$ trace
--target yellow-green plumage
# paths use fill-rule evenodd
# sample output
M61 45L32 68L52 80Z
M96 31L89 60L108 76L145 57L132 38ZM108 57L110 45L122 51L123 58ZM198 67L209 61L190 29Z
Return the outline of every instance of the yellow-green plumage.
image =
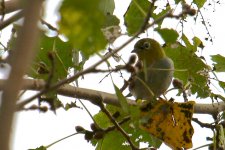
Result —
M141 99L150 100L154 97L158 97L166 91L171 83L173 75L174 69L173 61L165 55L165 53L163 49L158 42L152 39L148 38L145 38L140 40L135 44L134 49L132 52L135 52L138 56L138 60L142 62L143 66L136 74L133 78L131 83L129 87L130 91L137 99Z

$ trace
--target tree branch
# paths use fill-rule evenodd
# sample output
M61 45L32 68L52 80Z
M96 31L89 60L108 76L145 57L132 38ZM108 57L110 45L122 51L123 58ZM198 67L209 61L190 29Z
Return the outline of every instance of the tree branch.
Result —
M106 115L114 125L117 130L125 137L127 141L130 145L132 149L133 150L137 150L140 148L137 148L133 142L130 137L126 132L119 124L115 119L106 108L102 102L103 100L104 99L100 98L98 104L98 105L103 113L107 114Z
M4 15L18 10L22 9L22 4L21 0L8 0L10 1L5 1L4 4L4 8L1 7L0 10L0 15Z
M2 98L0 109L0 150L10 150L10 145L9 147L12 126L16 107L16 101L18 98L18 94L21 89L23 81L23 76L28 70L35 53L34 49L35 49L37 43L38 33L38 29L37 24L39 17L40 10L41 8L42 0L34 0L30 1L25 1L27 5L24 8L25 20L23 26L19 32L18 37L12 55L10 55L11 58L9 62L11 69L9 77L4 84L2 88L3 93Z
M78 88L67 84L55 90L60 95L70 97L77 98L90 101L90 102L95 103L99 100L99 94L103 99L104 100L103 102L107 104L110 104L116 106L120 106L117 96L114 94L104 92L90 89L82 88ZM217 102L219 103L207 104L195 104L194 109L194 113L199 114L212 114L212 115L222 111L225 109L225 103L223 102ZM24 90L30 90L39 91L45 88L45 81L38 79L24 79L24 84L22 88ZM5 82L7 82L3 79L0 79L0 90L2 90ZM136 104L134 100L130 99L127 99L129 104L134 105ZM24 104L22 106L20 102L18 105L17 103L17 110L19 110L23 109Z
M6 20L0 23L0 30L4 29L6 27L16 21L23 17L23 11L20 11L18 12Z

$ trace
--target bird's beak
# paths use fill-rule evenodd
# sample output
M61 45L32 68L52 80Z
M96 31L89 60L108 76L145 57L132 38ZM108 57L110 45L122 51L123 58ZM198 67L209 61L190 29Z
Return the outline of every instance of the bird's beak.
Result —
M137 50L139 49L134 49L130 52L133 53L137 53Z

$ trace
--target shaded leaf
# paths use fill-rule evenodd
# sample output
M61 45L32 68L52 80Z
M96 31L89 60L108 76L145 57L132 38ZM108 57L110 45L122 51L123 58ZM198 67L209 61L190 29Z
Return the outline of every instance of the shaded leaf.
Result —
M185 34L182 34L182 37L181 37L183 41L184 42L186 47L190 49L193 49L193 47L189 40L188 39Z
M182 0L175 0L175 4L177 4Z
M73 67L72 58L72 45L68 42L64 42L58 37L49 37L43 34L41 36L40 46L40 50L39 50L31 69L30 73L28 74L29 76L34 78L47 80L51 72L53 76L51 80L53 83L58 81L67 77L68 73L68 68ZM53 55L53 58L49 58L49 55ZM54 64L53 65L52 67L52 60Z
M127 114L129 113L129 106L126 99L118 87L114 84L112 85L114 85L114 89L115 91L121 106L123 111Z
M213 62L214 67L214 71L219 72L225 72L225 57L219 54L215 55L211 55L211 58L214 63Z
M123 144L126 140L124 136L121 136L121 133L117 131L118 132L110 132L105 135L103 139L99 141L97 145L96 150L130 150L130 146L129 145L125 145Z
M61 6L60 11L61 19L59 22L60 30L73 44L75 48L81 50L84 55L88 58L91 55L99 51L100 50L104 49L107 43L101 30L105 22L106 16L101 8L99 8L101 3L104 1L100 0L94 0L96 1L88 0L76 1L64 0Z
M100 8L104 13L105 14L109 14L107 13L112 14L113 14L115 8L115 4L114 0L101 0L100 3Z
M163 38L166 43L172 43L176 41L179 35L176 30L172 29L163 28L165 29L156 28L158 29L155 29L161 36Z
M224 89L225 91L225 82L221 81L219 81L219 83L220 87Z
M148 9L151 3L147 0L142 0L140 1L136 0L132 0L132 1L129 6L125 14L124 13L125 24L127 28L128 35L130 35L130 36L134 34L139 30L143 23L145 19L146 15L148 11Z
M139 116L140 118L139 111L139 107L137 106L130 106L129 110L130 110L132 118L132 119L122 124L121 126L130 136L133 142L136 146L139 146L140 142L145 142L149 144L151 146L158 147L161 145L161 141L151 136L151 135L144 131L139 128ZM111 131L104 136L104 139L100 140L92 140L92 144L96 145L97 143L99 149L102 147L114 148L129 148L130 150L130 146L125 146L124 143L127 142L123 135L116 129L112 131ZM101 128L105 129L109 127L114 126L113 125L106 115L102 112L100 111L99 113L94 116L94 118L96 122ZM117 122L121 121L125 117L127 117L127 114L119 108L114 106L111 106L107 105L107 109L114 117L117 121Z
M119 26L120 21L115 15L107 14L106 15L106 19L104 25L102 27L104 28L114 26Z
M62 102L58 99L56 93L54 92L49 92L48 94L44 95L43 95L38 99L39 101L39 105L40 105L44 102L48 104L50 108L50 110L51 110L56 113L56 109L61 108L59 107L63 107L63 106Z
M77 106L76 102L70 102L72 103L67 103L64 108L66 111L72 108L79 108L81 107Z
M197 97L205 98L209 96L210 92L210 90L207 84L208 79L208 75L207 71L204 75L200 72L204 72L209 69L207 65L202 61L202 59L197 56L194 52L193 47L187 39L184 44L189 45L186 47L182 46L180 43L168 44L164 49L168 57L170 57L174 62L175 69L174 76L174 77L179 79L184 82L183 83L185 86L189 81L191 84L191 93L193 94L197 93ZM178 71L181 70L183 71Z

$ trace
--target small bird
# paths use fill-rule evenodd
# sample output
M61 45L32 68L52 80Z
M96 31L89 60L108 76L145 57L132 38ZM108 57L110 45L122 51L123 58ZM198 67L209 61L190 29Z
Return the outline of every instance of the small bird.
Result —
M138 58L138 63L136 63L136 70L131 77L131 81L129 87L129 89L132 95L137 99L151 100L158 97L166 91L170 85L173 77L174 69L174 65L172 60L166 56L166 55L163 49L159 43L153 39L149 38L144 38L140 40L134 45L134 49L132 52L137 54Z

